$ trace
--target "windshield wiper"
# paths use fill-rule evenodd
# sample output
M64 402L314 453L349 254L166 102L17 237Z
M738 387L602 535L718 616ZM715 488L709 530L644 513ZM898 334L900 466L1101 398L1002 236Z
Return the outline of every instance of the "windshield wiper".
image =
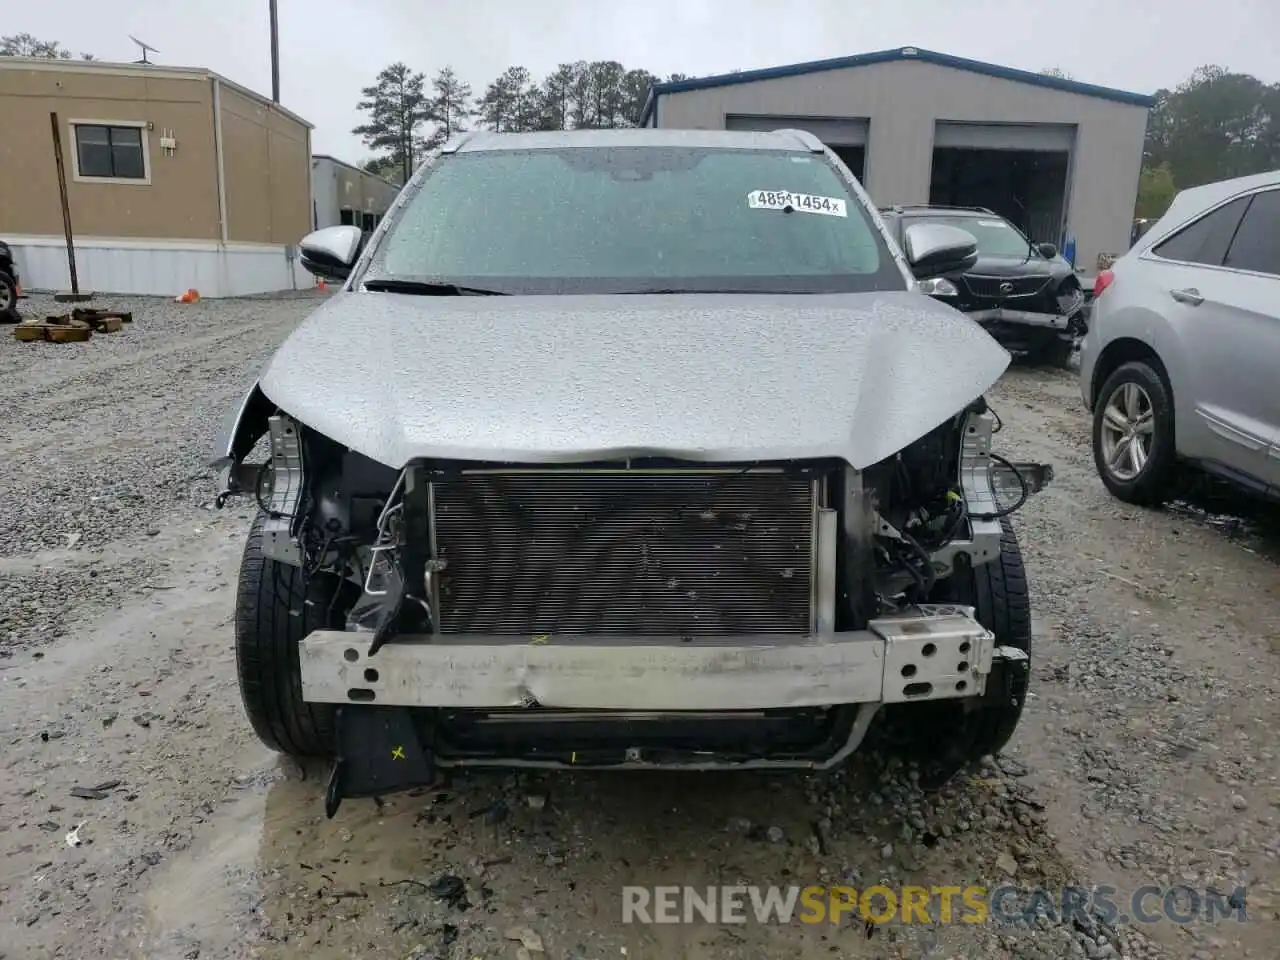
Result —
M737 288L706 289L702 288L659 288L657 289L639 289L619 291L619 295L709 295L786 293L791 292L810 292L808 291L784 291Z
M365 290L377 292L386 292L428 296L502 296L509 295L502 291L461 285L445 281L431 281L383 278L367 280L363 285Z

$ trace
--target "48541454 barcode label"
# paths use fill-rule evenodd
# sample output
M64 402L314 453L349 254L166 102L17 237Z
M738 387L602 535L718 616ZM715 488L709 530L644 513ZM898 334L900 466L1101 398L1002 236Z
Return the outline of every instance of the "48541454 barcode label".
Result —
M789 210L800 212L843 217L847 217L847 207L844 199L784 191L756 190L748 194L748 206L753 209Z

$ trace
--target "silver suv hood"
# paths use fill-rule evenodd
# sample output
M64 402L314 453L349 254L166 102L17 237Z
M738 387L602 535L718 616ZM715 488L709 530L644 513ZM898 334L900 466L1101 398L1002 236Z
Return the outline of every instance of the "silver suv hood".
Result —
M901 449L982 395L1002 375L1011 357L981 328L958 312L916 292L835 295L705 295L446 297L341 292L303 322L271 358L259 385L271 402L317 431L384 464L398 468L416 457L554 464L655 455L704 462L838 457L861 469Z

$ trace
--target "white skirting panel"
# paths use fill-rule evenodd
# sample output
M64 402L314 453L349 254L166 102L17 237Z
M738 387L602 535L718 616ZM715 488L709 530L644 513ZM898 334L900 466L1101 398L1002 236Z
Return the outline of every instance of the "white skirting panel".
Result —
M175 296L195 287L202 297L229 297L309 288L315 282L296 259L296 248L281 245L150 239L88 237L75 239L76 267L81 292ZM24 289L32 291L69 291L70 277L63 237L8 235L3 237L13 250Z

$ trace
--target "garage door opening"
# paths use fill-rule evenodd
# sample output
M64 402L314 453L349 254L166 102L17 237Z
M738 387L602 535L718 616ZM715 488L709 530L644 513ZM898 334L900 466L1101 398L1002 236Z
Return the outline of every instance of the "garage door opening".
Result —
M831 149L844 163L859 181L865 185L865 164L866 150L865 145L851 146L843 146L831 144Z
M837 154L859 181L865 183L865 163L869 121L865 118L847 117L819 117L792 115L763 115L727 114L724 127L729 130L760 131L772 131L782 129L798 129L810 132Z
M929 203L938 205L986 207L1011 221L1034 242L1051 241L1061 248L1064 244L1063 227L1069 164L1068 152L940 147L934 150Z

